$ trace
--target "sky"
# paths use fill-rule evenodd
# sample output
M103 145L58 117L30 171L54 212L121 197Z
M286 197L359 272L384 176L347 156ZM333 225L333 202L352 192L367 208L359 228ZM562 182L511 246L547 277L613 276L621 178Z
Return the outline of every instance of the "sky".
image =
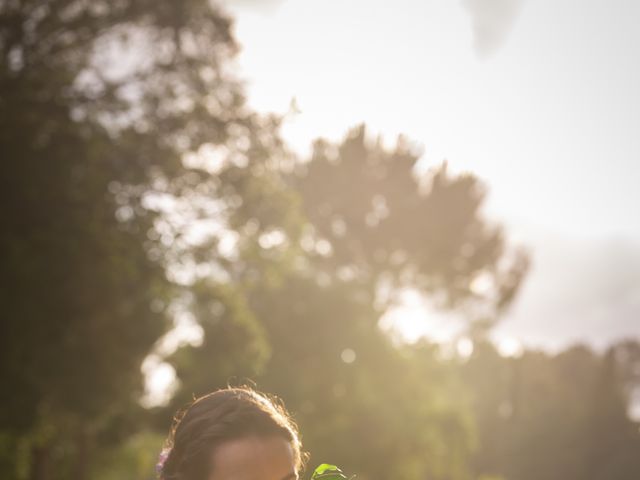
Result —
M294 150L306 155L314 138L341 139L351 127L365 121L372 135L382 134L391 144L401 132L425 151L419 166L423 172L447 159L451 172L472 171L490 188L484 212L489 219L504 225L511 241L531 250L533 265L519 297L494 333L499 338L554 350L578 341L600 347L625 336L640 336L640 46L640 2L633 0L394 0L226 0L225 7L236 18L235 32L242 49L237 60L241 77L246 81L249 104L258 111L286 113L294 99L300 113L289 115L282 133ZM444 322L428 318L410 297L401 313L407 338L423 333L437 337L445 334Z

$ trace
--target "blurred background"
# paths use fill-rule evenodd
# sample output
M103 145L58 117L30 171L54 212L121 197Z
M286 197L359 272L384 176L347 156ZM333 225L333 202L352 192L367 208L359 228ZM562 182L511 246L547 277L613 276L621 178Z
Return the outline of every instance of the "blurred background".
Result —
M197 396L227 385L251 384L282 399L299 425L311 466L330 461L362 480L629 480L640 478L640 140L640 4L629 0L540 1L518 0L394 1L206 0L1 0L0 5L0 140L2 156L0 260L0 476L9 480L153 479L156 460L176 410Z

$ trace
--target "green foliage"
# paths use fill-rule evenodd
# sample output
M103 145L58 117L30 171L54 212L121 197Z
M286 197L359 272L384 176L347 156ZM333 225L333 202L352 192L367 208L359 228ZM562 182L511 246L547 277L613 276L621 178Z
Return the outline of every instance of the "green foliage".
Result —
M299 166L292 178L292 183L301 195L305 212L317 237L327 240L331 246L331 255L318 256L319 265L333 275L350 269L362 280L378 284L383 283L392 290L403 287L415 288L428 295L434 304L448 308L463 308L470 321L492 323L512 300L527 269L528 263L526 253L507 247L501 228L486 221L480 213L486 190L472 174L451 176L444 165L419 178L414 170L420 155L402 139L391 151L367 139L365 126L354 129L340 144L333 145L321 140L317 141L310 161ZM483 273L491 280L491 290L481 295L474 291L472 280Z
M343 473L337 466L329 464L324 463L316 467L312 473L311 480L347 480L347 477Z
M303 433L304 446L311 452L311 462L329 457L360 478L416 478L437 475L463 478L471 445L469 420L465 416L465 406L460 387L448 367L436 361L437 349L426 346L399 349L374 325L377 313L358 285L342 281L319 286L315 277L297 276L288 279L281 288L254 292L251 304L265 326L272 349L272 356L258 382L259 386L282 396L294 413Z
M473 478L544 479L625 480L638 477L638 427L626 416L630 395L638 385L639 346L633 342L622 343L603 358L582 347L555 356L532 351L517 359L502 359L489 344L478 342L468 363L444 360L441 350L430 343L396 346L378 327L378 321L403 288L417 289L439 307L461 311L472 333L485 333L512 301L528 269L527 255L508 246L501 228L486 221L481 212L485 189L473 175L451 175L444 165L419 178L415 172L419 154L402 141L391 150L367 139L364 125L337 144L318 141L308 162L293 158L279 139L277 117L257 117L244 103L243 90L227 67L237 50L230 19L209 1L116 1L49 0L0 2L0 144L4 157L0 196L3 233L0 237L0 381L3 385L0 415L0 474L3 478L32 480L143 478L149 476L174 409L191 398L233 381L256 380L259 386L282 397L299 422L310 457L332 459L363 480L464 480ZM142 390L141 361L152 352L174 365L181 386L168 409L144 412L138 403ZM202 343L163 353L158 345L181 313L191 314L203 330ZM491 287L481 292L472 287L481 276ZM160 424L163 434L148 431Z
M125 442L112 449L96 453L96 458L93 463L91 478L98 480L119 480L123 478L148 479L155 477L155 467L158 460L158 456L164 441L164 436L157 433L145 432L139 432L127 438Z
M203 346L183 348L171 358L181 382L181 391L171 409L192 396L247 376L258 381L259 385L282 396L299 416L308 449L327 458L335 458L362 477L416 478L422 476L465 478L472 441L464 401L452 401L460 387L445 366L439 365L432 350L414 351L398 349L378 328L378 320L388 305L378 306L377 292L381 286L419 288L429 295L445 295L443 306L454 308L460 303L481 303L484 311L495 315L509 302L524 272L524 260L504 271L496 267L506 247L496 229L485 224L478 212L482 199L473 176L451 177L442 169L428 178L432 185L425 191L411 169L417 158L400 149L392 154L375 145L365 144L363 129L336 148L343 155L330 164L317 155L299 171L290 172L274 170L265 178L260 165L267 165L268 159L242 168L223 169L223 185L238 197L228 225L238 233L238 252L229 265L227 283L238 285L248 299L245 319L255 318L266 336L271 355L255 357L246 341L237 343L224 325L232 325L222 313L230 309L200 311L198 317L205 330ZM490 271L495 281L494 297L480 298L467 288L476 274ZM391 207L376 224L367 223L374 197L388 196ZM277 229L287 240L276 248L263 245L262 236ZM234 357L231 352L246 352L242 359L261 358L261 373ZM377 158L385 170L372 174L364 167L354 170L352 166L369 162ZM461 268L453 268L462 251L475 252ZM211 282L192 285L193 292L216 291ZM452 228L444 212L462 211ZM432 237L440 245L459 245L447 251L425 241ZM423 241L415 241L409 227L423 232ZM331 226L341 220L346 230L334 233ZM328 241L328 251L318 251L317 244ZM342 358L356 355L352 365ZM364 189L356 192L351 186L357 183Z
M619 372L624 365L615 359L617 349L623 346L630 347L628 342L601 356L582 346L574 347L555 355L528 351L519 358L501 358L489 344L477 344L470 361L462 366L462 375L473 396L473 407L479 433L479 448L474 457L474 470L479 473L498 472L508 478L527 480L536 478L561 479L635 479L640 469L637 453L640 446L640 432L637 424L630 420L627 413L630 398L626 393L629 386Z
M269 150L271 122L256 119L245 107L238 84L223 68L236 51L229 19L207 1L169 2L52 0L47 2L11 1L0 4L0 142L4 159L0 193L3 234L0 239L0 302L3 307L0 335L0 381L4 385L1 415L4 478L87 478L93 439L113 437L102 435L135 409L142 390L141 362L171 325L172 304L190 293L189 286L171 270L197 256L162 205L188 205L184 217L194 222L202 217L197 200L227 194L216 190L219 181L202 167L183 166L184 153L199 150L204 143L232 150L239 161L249 161ZM243 358L245 346L256 353L245 362L259 362L265 351L258 328L228 287L220 294L223 301L230 299L238 326L224 330L236 334L236 358ZM217 290L197 295L191 308L203 310L198 300L209 302ZM27 449L28 467L23 468L23 453ZM210 250L209 263L221 257ZM241 138L244 148L232 148Z
M188 382L174 398L170 408L175 409L187 403L194 398L226 385L233 378L248 378L255 377L263 367L270 353L270 345L265 341L263 328L247 305L244 297L233 289L226 285L213 285L204 281L193 285L194 303L198 306L194 310L204 335L202 344L197 346L185 346L167 359L173 364L180 379Z

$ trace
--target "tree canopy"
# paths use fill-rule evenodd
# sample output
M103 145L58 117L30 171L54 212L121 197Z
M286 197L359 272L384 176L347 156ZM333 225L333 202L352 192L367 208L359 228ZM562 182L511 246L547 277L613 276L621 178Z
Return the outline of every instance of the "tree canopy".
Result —
M233 60L238 50L230 17L217 5L205 0L165 1L8 0L0 2L0 145L2 149L0 264L0 381L3 386L0 414L0 474L9 480L106 479L146 475L175 409L196 396L233 382L250 381L283 398L299 423L313 463L331 461L364 479L433 480L558 478L626 480L637 477L638 428L626 413L638 384L638 344L631 341L613 347L605 356L580 347L555 355L529 351L516 360L499 356L484 335L514 300L528 269L528 254L510 245L504 230L481 213L487 188L472 174L452 174L445 163L418 174L419 151L403 138L390 148L368 137L365 125L355 127L341 142L317 141L309 159L291 153L278 132L283 118L256 114L245 101L243 83L234 75ZM380 319L404 288L418 291L439 308L460 312L475 343L473 355L466 360L429 341L397 346L379 327ZM174 367L179 387L168 406L147 410L140 405L144 380L141 364L152 354ZM185 317L194 321L202 333L201 341L167 347Z

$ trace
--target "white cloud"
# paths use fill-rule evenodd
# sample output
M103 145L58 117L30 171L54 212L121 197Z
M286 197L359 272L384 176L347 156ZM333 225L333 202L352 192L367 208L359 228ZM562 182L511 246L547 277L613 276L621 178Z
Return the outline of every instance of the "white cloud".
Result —
M498 50L505 42L514 24L523 2L523 0L463 0L463 4L469 12L471 18L474 46L476 53L480 56L487 56Z

